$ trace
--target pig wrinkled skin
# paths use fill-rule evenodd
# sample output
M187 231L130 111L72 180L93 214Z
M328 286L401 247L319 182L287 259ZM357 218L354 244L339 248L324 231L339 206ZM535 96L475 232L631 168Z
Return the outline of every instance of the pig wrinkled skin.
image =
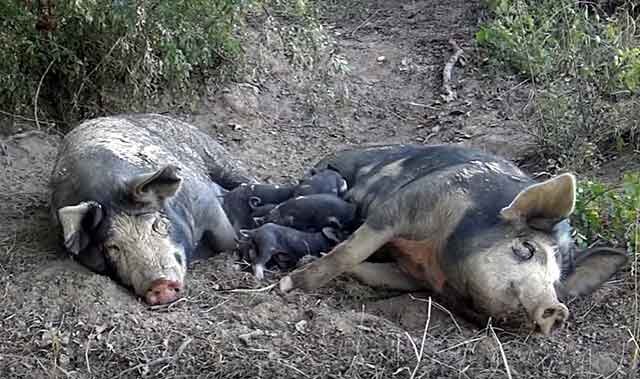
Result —
M324 252L328 252L331 248L344 239L344 234L340 231L332 228L326 227L319 232L304 232L288 227L271 223L267 223L253 230L240 230L239 255L252 262L255 276L261 281L264 277L264 270L272 258L281 269L290 269L305 255L317 256Z
M267 223L274 223L279 225L288 226L299 230L312 232L317 231L324 227L333 227L339 229L349 229L356 220L356 207L355 205L345 201L334 195L328 194L316 194L307 196L301 196L291 199L279 204L263 217L254 217L255 222L258 226Z
M51 177L51 210L54 223L61 226L66 250L81 263L96 272L109 275L123 284L130 287L149 304L164 304L177 300L184 288L187 266L201 246L209 247L209 252L235 250L237 234L223 209L222 195L241 184L256 182L239 163L234 161L226 150L209 136L189 124L157 114L139 114L98 118L84 122L67 134L58 153Z
M477 323L488 318L507 319L523 312L547 336L568 318L570 312L562 300L588 294L599 287L626 263L628 258L625 252L605 247L579 251L571 237L571 228L567 219L574 212L576 185L575 176L567 173L537 183L509 161L475 149L453 145L379 145L342 151L325 158L316 165L317 170L328 168L338 171L348 182L349 190L344 198L356 204L364 222L350 237L321 258L291 273L280 280L280 290L286 292L299 288L310 290L320 287L342 273L349 273L368 285L404 290L431 289L455 306L458 311ZM391 251L393 261L382 263L364 262L378 250Z

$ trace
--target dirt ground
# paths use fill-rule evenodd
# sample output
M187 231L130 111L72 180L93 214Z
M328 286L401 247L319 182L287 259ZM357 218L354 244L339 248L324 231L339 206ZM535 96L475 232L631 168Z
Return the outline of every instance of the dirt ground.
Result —
M277 272L260 284L229 254L194 263L189 272L187 298L168 307L150 309L110 279L92 273L63 256L55 230L49 226L47 180L60 137L54 134L29 133L11 139L0 147L0 378L339 378L634 378L638 371L632 367L635 348L630 334L637 316L633 277L627 269L590 297L572 302L570 322L550 339L533 334L527 329L476 328L428 301L429 293L403 294L375 291L344 276L314 293L238 292L232 290L259 288L278 280ZM396 142L434 143L443 142L473 144L518 160L531 149L531 141L509 114L527 105L528 88L514 80L496 79L484 74L472 42L481 12L479 1L349 1L325 3L320 33L324 38L314 65L293 62L277 28L287 23L275 13L256 12L248 18L246 69L237 81L204 97L193 112L176 114L213 134L266 180L282 182L300 177L305 169L328 152L350 145ZM465 65L454 68L454 81L459 98L448 104L442 100L442 69L451 52L450 37L465 50Z

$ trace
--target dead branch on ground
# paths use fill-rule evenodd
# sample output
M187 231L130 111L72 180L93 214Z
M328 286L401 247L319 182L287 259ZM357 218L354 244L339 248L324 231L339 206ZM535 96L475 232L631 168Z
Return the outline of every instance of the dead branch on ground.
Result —
M463 54L463 51L452 38L448 43L454 48L454 52L445 65L443 72L443 89L444 93L442 96L445 102L449 102L455 99L456 95L455 91L451 88L451 80L452 72L453 68Z

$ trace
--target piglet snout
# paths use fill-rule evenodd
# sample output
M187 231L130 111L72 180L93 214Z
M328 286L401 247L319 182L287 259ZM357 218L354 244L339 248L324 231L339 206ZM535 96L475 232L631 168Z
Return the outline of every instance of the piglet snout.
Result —
M557 303L556 304L541 306L534 311L534 320L543 334L548 336L555 330L562 326L569 316L569 310L563 303Z
M153 281L150 287L145 294L145 301L150 305L168 304L178 299L181 295L182 290L182 286L181 282L164 279L159 279L154 281Z

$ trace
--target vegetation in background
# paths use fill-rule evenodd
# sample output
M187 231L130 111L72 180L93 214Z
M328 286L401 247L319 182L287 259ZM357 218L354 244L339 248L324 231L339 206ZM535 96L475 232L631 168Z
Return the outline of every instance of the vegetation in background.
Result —
M494 67L511 70L532 83L533 95L528 125L539 146L538 151L552 169L562 167L577 170L595 168L608 156L623 151L638 151L640 146L640 31L637 27L639 11L632 1L608 1L582 2L571 0L487 0L486 4L493 14L491 20L484 24L476 34L476 41L483 48ZM634 251L638 248L640 207L640 174L627 174L619 188L594 181L581 181L573 222L579 232L577 241L584 246L598 240Z
M601 241L614 246L626 246L629 251L637 251L640 247L640 173L628 173L624 177L621 185L616 187L608 186L600 182L588 180L579 183L575 213L572 221L578 232L576 239L579 244L584 247L596 241Z
M627 149L638 149L640 145L640 103L638 97L640 93L640 32L637 28L638 10L631 1L604 8L598 4L613 3L609 1L591 2L578 2L571 0L487 0L487 4L493 12L493 18L477 32L476 39L479 45L485 48L491 62L510 69L533 82L535 91L533 100L532 129L528 131L535 136L543 156L564 167L585 168L596 164L609 153Z
M164 1L100 0L63 1L49 0L18 1L9 0L0 3L0 78L0 108L5 112L20 114L33 109L36 92L41 109L48 107L55 117L66 122L107 112L136 110L136 106L157 100L162 93L184 94L194 90L203 80L233 67L232 60L241 48L232 33L239 13L246 4L244 0L186 0Z

